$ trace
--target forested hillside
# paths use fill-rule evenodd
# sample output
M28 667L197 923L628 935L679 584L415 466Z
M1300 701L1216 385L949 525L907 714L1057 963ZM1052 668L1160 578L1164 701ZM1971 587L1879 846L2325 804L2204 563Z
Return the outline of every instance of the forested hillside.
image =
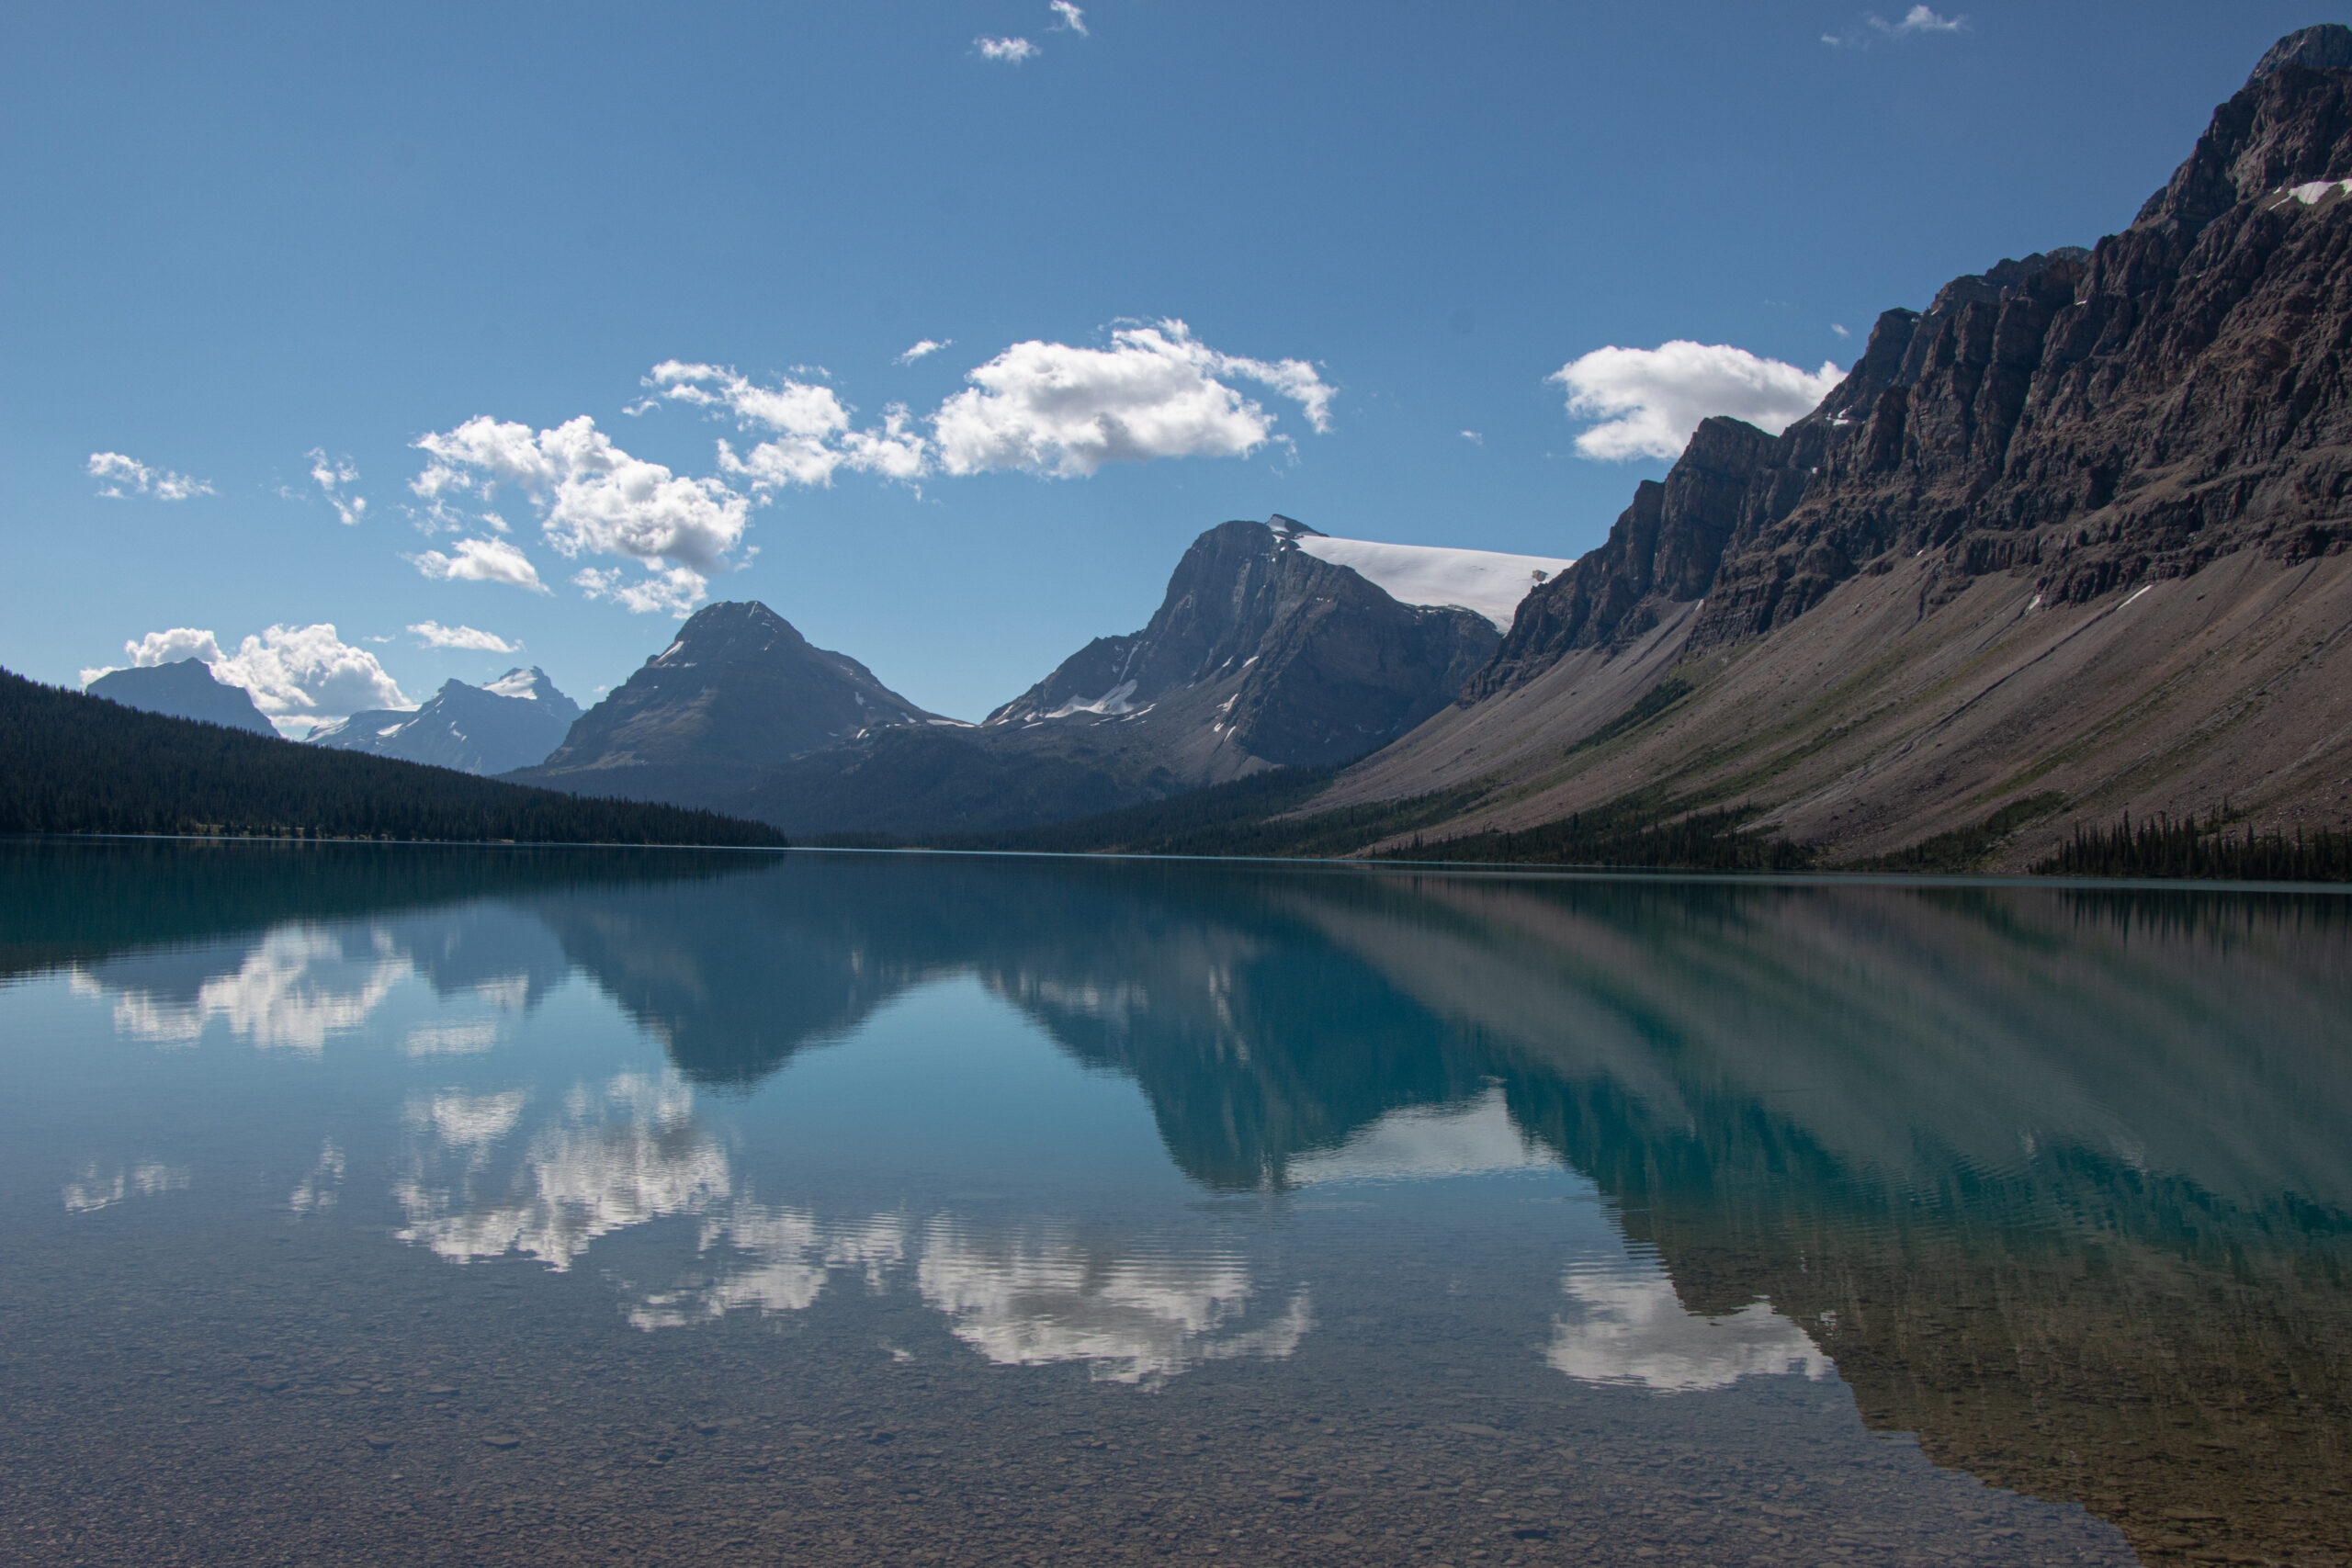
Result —
M435 840L628 843L722 846L781 846L786 841L773 829L696 810L571 795L487 780L447 770L295 744L208 724L140 712L111 702L36 683L0 670L0 832L176 834Z

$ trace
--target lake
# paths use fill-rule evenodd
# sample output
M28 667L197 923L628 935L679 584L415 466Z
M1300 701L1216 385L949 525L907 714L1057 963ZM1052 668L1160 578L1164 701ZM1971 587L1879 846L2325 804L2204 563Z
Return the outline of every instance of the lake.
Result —
M2335 892L1709 881L978 856L21 841L0 843L0 1559L12 1562L1577 1563L2098 1563L2352 1560L2352 908Z

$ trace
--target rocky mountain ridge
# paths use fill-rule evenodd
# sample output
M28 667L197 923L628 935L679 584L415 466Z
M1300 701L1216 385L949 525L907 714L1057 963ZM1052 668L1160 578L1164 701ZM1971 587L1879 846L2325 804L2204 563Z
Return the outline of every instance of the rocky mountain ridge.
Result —
M1498 646L1500 638L1483 615L1460 607L1405 605L1351 569L1326 561L1299 546L1316 531L1278 514L1265 523L1228 522L1200 535L1177 565L1159 609L1142 630L1094 640L1026 693L988 716L984 729L1025 736L1045 728L1108 732L1102 743L1110 751L1136 749L1130 729L1184 785L1216 783L1271 766L1315 765L1353 760L1400 736L1442 707Z
M1404 604L1359 572L1300 547L1316 531L1279 515L1267 523L1231 521L1200 535L1177 565L1159 609L1139 632L1095 640L976 727L923 713L843 656L810 649L784 619L760 604L713 604L687 621L676 642L580 721L560 750L517 780L723 809L802 834L989 829L1080 817L1280 767L1343 762L1380 749L1445 706L1501 641L1488 616L1469 607Z
M501 773L539 763L560 744L582 711L538 667L517 668L480 688L451 678L420 708L406 711L369 710L311 733L308 742L341 750L357 750L483 775Z
M88 682L85 693L146 712L206 722L275 737L277 733L246 689L220 682L201 660L192 658L156 665L113 671Z
M1463 790L1477 801L1429 837L1520 829L1646 790L1665 800L1735 807L1761 825L1848 856L1883 852L2030 801L2036 828L2009 849L2025 856L2073 821L2235 807L2273 823L2344 821L2352 809L2344 633L2352 613L2344 554L2352 528L2352 395L2344 363L2352 313L2352 30L2323 27L2283 39L2125 232L1956 278L1921 312L1886 311L1852 371L1815 411L1775 436L1727 418L1705 421L1663 483L1643 483L1602 547L1530 595L1495 661L1466 686L1462 705L1337 784L1319 808ZM1604 746L1583 745L1653 692L1655 716Z
M756 601L709 604L684 622L673 642L575 722L561 745L540 763L510 775L524 782L579 792L727 809L718 803L739 797L763 772L800 756L893 727L956 724L920 708L880 682L866 667L845 655L815 648L781 616Z

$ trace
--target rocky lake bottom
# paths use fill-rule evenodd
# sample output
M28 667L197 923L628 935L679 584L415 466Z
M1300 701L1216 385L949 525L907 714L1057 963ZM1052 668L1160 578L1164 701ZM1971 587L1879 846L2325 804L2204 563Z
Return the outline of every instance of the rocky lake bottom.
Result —
M2086 1563L2352 1561L2352 929L2333 895L1478 877L931 857L0 845L0 1561L32 1563L718 1562L993 1563Z

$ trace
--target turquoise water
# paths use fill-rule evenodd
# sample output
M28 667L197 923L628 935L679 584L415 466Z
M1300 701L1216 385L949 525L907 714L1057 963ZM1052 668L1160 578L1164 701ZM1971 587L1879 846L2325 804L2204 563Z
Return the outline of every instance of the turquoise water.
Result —
M27 842L0 845L0 1558L10 1562L2344 1562L2352 1552L2352 910L2334 894L1703 883L984 857Z

